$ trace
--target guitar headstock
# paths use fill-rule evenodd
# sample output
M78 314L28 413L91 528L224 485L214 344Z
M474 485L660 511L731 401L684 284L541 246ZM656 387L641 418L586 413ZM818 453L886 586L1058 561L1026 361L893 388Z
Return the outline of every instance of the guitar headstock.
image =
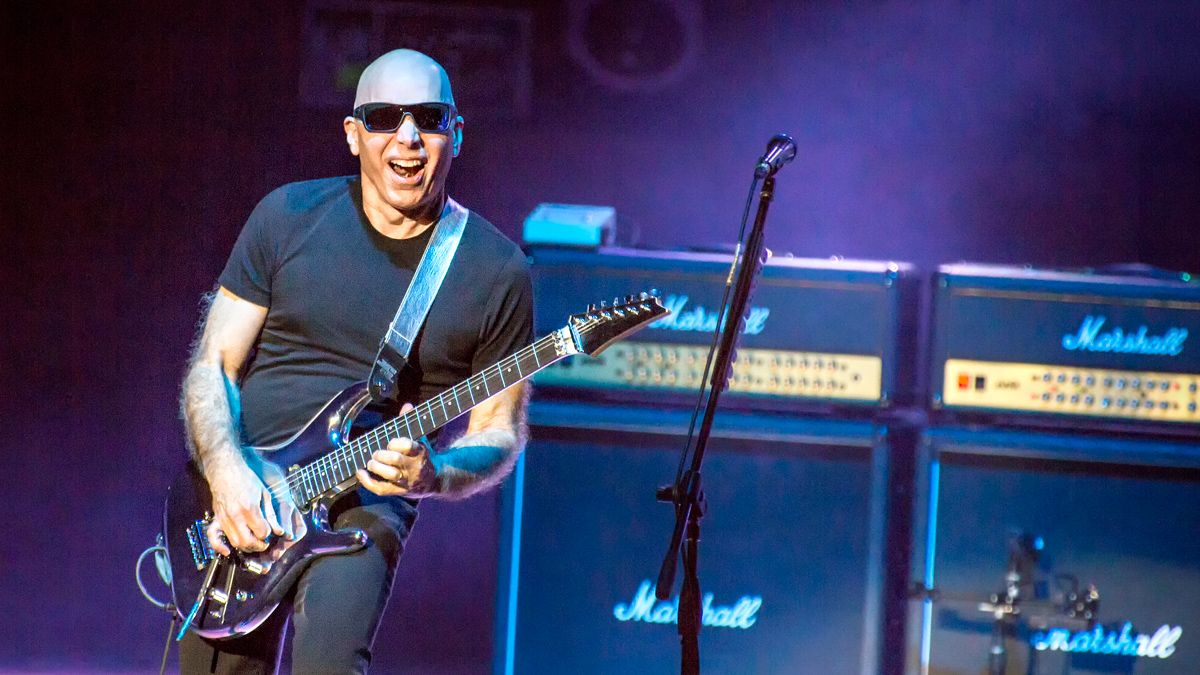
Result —
M623 300L617 297L610 306L602 301L600 306L590 305L585 313L570 315L568 325L577 350L594 357L615 341L670 313L654 295L643 292L636 296L626 296Z

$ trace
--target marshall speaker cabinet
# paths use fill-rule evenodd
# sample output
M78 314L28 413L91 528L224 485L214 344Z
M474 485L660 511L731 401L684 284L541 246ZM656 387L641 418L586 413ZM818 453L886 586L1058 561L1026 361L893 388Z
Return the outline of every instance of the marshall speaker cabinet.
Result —
M934 409L963 417L1008 423L1050 422L1060 426L1121 428L1192 434L1200 431L1200 345L1193 344L1200 338L1200 283L1185 274L1156 278L1054 272L981 265L943 265L935 276L934 319L930 382Z
M866 421L803 420L762 414L720 413L706 459L704 484L709 510L702 522L699 569L704 612L700 641L702 669L715 673L807 673L861 675L878 672L880 658L887 457L885 432ZM655 487L673 480L689 416L684 411L538 400L530 408L532 439L514 476L504 487L500 594L496 639L495 673L677 673L680 659L675 600L656 601L654 584L675 517L670 506L655 502Z
M730 388L721 398L723 408L758 410L839 409L843 411L887 408L912 398L917 281L907 264L775 257L766 264L752 296ZM700 384L731 260L729 255L602 249L598 252L542 248L531 251L538 332L559 327L566 315L582 311L575 303L595 302L655 289L672 313L593 359L570 359L541 372L534 381L543 396L552 396L690 405Z
M949 675L992 673L1063 675L1098 674L1189 675L1200 672L1200 446L1197 442L945 427L928 430L919 451L913 566L917 576L910 604L908 666L910 673Z

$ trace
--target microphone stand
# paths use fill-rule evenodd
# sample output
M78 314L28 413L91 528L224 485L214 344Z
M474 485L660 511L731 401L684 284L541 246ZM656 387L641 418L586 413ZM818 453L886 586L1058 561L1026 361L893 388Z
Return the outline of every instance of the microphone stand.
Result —
M699 659L699 633L703 619L697 566L700 536L700 520L705 514L707 506L701 484L701 469L720 394L726 387L732 372L735 345L745 323L744 316L752 290L765 259L764 226L768 209L774 195L776 165L765 170L757 169L755 179L763 177L758 208L739 266L735 255L736 272L731 269L731 277L734 281L733 295L720 316L724 318L721 336L715 352L714 367L706 392L708 396L689 469L679 474L676 484L658 488L657 500L674 504L676 520L667 552L660 569L655 593L659 600L667 600L674 585L677 559L683 558L684 576L680 593L677 618L681 644L681 672L685 675L696 675L700 672ZM685 445L684 459L688 449Z

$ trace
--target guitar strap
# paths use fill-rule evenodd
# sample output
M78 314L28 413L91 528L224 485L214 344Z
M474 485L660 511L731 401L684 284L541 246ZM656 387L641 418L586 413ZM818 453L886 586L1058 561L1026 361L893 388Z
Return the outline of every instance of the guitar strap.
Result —
M368 381L369 390L373 400L379 403L395 400L397 392L396 379L406 365L415 339L442 284L459 245L469 211L447 196L445 207L394 318L383 338Z

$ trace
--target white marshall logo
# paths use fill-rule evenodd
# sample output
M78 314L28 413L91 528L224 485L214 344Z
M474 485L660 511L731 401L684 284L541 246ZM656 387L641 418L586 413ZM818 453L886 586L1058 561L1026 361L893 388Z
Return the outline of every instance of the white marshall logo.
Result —
M1132 623L1125 622L1121 631L1107 631L1100 625L1093 630L1073 633L1065 629L1055 629L1045 632L1034 633L1030 638L1031 644L1039 651L1054 651L1166 659L1176 651L1175 645L1182 633L1182 626L1162 625L1153 635L1132 633Z
M718 313L700 305L684 310L689 301L689 295L667 295L662 303L670 313L664 317L650 324L648 328L664 330L681 331L713 332L718 326ZM763 307L751 307L748 312L743 333L747 335L759 335L763 330L771 309Z
M614 606L613 614L616 619L623 622L636 621L658 624L672 624L678 622L679 602L678 596L668 601L658 601L655 595L655 586L650 580L643 580L632 600L629 604L620 603ZM742 596L733 606L713 606L713 593L705 593L702 600L703 626L742 629L748 629L756 623L757 619L756 615L762 604L762 596Z
M1077 332L1064 335L1062 339L1062 347L1069 351L1087 351L1105 353L1130 353L1134 354L1178 356L1182 351L1188 332L1187 328L1172 327L1161 335L1148 335L1148 327L1144 325L1132 332L1126 332L1117 326L1106 332L1101 332L1107 317L1087 315Z

